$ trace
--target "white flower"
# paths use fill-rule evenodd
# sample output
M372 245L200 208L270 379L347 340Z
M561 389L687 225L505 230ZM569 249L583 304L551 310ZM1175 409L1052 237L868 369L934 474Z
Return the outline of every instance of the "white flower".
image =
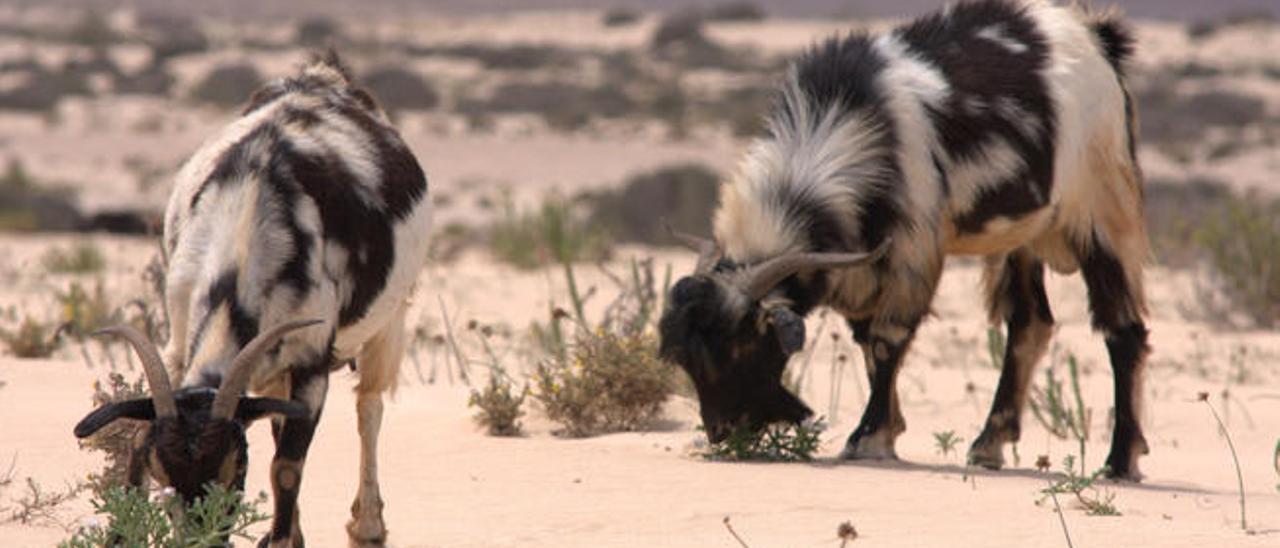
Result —
M96 516L87 516L80 519L79 523L80 529L96 529L101 527L101 523L100 519Z

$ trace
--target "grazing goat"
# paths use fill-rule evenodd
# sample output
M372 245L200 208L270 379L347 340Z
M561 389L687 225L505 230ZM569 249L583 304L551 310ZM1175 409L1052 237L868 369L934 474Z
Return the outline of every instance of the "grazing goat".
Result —
M382 394L395 387L403 351L405 311L410 293L425 261L429 214L426 179L415 158L366 91L354 86L332 51L303 67L298 75L269 84L255 93L241 117L200 148L178 173L165 218L163 248L167 264L165 299L171 320L170 339L163 355L136 330L113 328L133 345L145 367L153 398L106 405L92 412L74 428L80 438L119 418L150 420L150 426L133 451L128 470L129 483L141 486L145 471L189 501L201 495L207 481L242 489L247 462L246 425L256 418L272 414L276 449L270 473L274 505L273 523L261 546L303 546L297 503L305 459L325 400L331 371L355 358L360 381L356 387L361 455L359 485L347 531L354 545L381 545L386 537L377 472L376 450L383 407ZM166 363L181 386L173 392ZM246 390L270 397L245 397Z
M844 315L864 356L872 393L842 458L896 458L895 439L905 428L895 385L902 359L934 296L946 254L985 256L985 282L990 319L1007 323L1008 346L991 413L968 455L973 463L1000 468L1003 444L1020 439L1020 419L1033 366L1045 351L1055 323L1043 287L1045 265L1061 273L1081 271L1087 286L1093 327L1105 336L1115 382L1115 428L1107 463L1111 476L1138 479L1137 457L1147 452L1138 414L1143 364L1148 351L1142 271L1149 252L1142 211L1141 176L1134 152L1135 112L1125 85L1124 67L1133 50L1130 32L1117 18L1039 1L985 0L959 3L878 36L857 34L829 39L811 48L791 65L768 120L769 134L753 144L737 177L723 185L714 224L715 241L684 240L702 252L695 272L674 285L660 324L662 354L681 365L695 381L705 430L715 443L736 427L758 428L770 421L805 419L812 412L779 383L787 359L804 344L804 316L822 304Z

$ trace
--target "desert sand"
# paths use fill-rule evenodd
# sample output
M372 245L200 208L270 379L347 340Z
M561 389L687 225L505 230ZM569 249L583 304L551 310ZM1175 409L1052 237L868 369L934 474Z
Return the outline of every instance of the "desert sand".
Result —
M981 352L985 326L976 292L979 268L961 261L946 273L932 320L926 324L908 361L900 387L909 429L898 441L899 462L836 462L834 458L861 411L866 383L849 367L840 373L844 393L834 414L830 400L832 342L819 336L803 391L807 403L832 421L819 459L809 464L713 463L701 458L695 401L677 397L668 404L660 430L564 440L552 434L555 426L531 411L523 438L491 438L478 430L466 405L468 387L440 371L435 384L425 384L407 359L399 391L385 414L381 470L392 546L734 546L721 521L726 517L751 546L837 546L836 526L849 520L861 534L855 546L1065 546L1051 500L1036 504L1050 476L1034 470L1035 457L1047 454L1056 465L1076 444L1054 438L1027 414L1018 464L1000 472L966 471L961 456L937 454L931 433L950 430L971 441L983 421L998 376ZM1185 318L1182 309L1195 304L1192 278L1158 269L1151 271L1153 354L1148 370L1144 424L1153 453L1143 460L1143 483L1105 484L1122 516L1090 517L1063 498L1066 520L1076 546L1274 546L1280 537L1280 502L1270 453L1280 428L1280 395L1274 391L1280 336L1268 333L1217 333L1212 326ZM55 488L97 468L97 458L77 448L69 429L88 409L89 384L106 372L105 364L89 370L70 348L53 360L0 359L0 456L15 459L14 476ZM457 319L519 327L538 317L550 297L563 304L564 289L541 272L521 273L472 252L450 267L433 267L423 277L418 302L420 321L439 322L436 298L443 298ZM354 493L357 459L352 382L345 373L336 373L320 429L308 458L301 503L307 541L314 546L344 546L348 506ZM1077 278L1053 276L1048 287L1060 323L1055 343L1079 356L1094 435L1087 452L1090 468L1099 466L1106 450L1105 410L1110 402L1110 379L1101 340L1089 333L1082 285ZM1226 444L1197 393L1207 390L1221 412L1226 407L1243 469L1250 533L1239 531L1235 478ZM153 250L146 240L111 238L100 242L111 258L110 277L124 288ZM0 525L0 536L13 546L48 546L68 534L55 522L23 526ZM272 453L269 429L262 423L251 429L250 494L267 488L265 469ZM646 254L681 271L691 268L691 258L679 251L625 248L618 260ZM1228 383L1228 355L1241 345L1249 349L1247 381ZM20 272L37 245L7 238L0 247ZM59 507L57 517L71 527L90 513L84 501ZM33 280L22 274L3 291L4 302L14 302ZM591 268L583 268L583 283L607 289L609 282ZM836 324L812 317L809 332L830 331ZM847 332L841 327L843 351L852 352ZM1229 388L1232 404L1221 401L1222 389ZM6 505L23 492L10 488Z

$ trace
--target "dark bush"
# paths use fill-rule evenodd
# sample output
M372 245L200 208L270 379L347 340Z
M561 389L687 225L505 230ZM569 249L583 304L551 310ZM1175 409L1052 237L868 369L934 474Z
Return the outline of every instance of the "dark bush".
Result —
M360 78L360 84L368 88L380 105L391 111L402 110L428 110L436 107L440 102L440 95L432 85L416 72L395 66L383 66L372 70Z
M1156 259L1163 265L1173 267L1190 267L1203 257L1203 251L1198 247L1195 234L1202 220L1221 208L1231 196L1231 190L1221 181L1201 178L1179 181L1152 178L1147 181L1144 191L1144 208L1148 233Z
M500 86L488 100L467 100L460 102L459 110L469 115L504 113L536 113L542 115L550 126L559 129L576 129L586 124L591 118L596 116L609 118L625 116L637 108L635 102L620 90L612 87L588 88L560 82L546 83L514 83Z
M1259 327L1270 329L1280 323L1280 199L1251 193L1243 196L1231 195L1203 219L1195 233L1196 239L1208 256L1210 264L1217 273L1221 289L1235 308L1246 315Z
M38 184L27 175L20 162L10 161L7 170L0 178L0 230L31 231L39 230L62 231L75 230L82 222L81 213L73 203L74 197L73 193L65 189L51 188Z
M53 72L41 69L29 73L26 81L16 87L4 92L0 92L0 109L32 111L47 111L53 109L64 97L76 95L88 95L90 91L86 75L83 71L67 71Z
M132 74L121 74L116 77L113 86L114 91L119 94L146 95L166 96L175 82L175 77L167 71L165 65L153 63L136 73Z
M1213 127L1238 128L1266 119L1266 103L1260 98L1231 91L1221 90L1203 91L1191 94L1180 94L1170 89L1167 82L1153 82L1137 92L1136 100L1140 114L1142 139L1147 142L1164 144L1198 142L1203 138L1206 130Z
M702 108L715 120L725 123L738 137L750 137L762 135L765 131L765 116L773 101L774 93L772 87L745 87L730 90L720 97L703 105Z
M165 13L151 13L140 16L139 25L143 40L153 51L153 64L158 65L170 58L207 51L210 45L207 36L192 18L188 16Z
M243 104L250 96L256 90L264 83L258 72L252 65L241 63L218 66L211 70L195 87L192 92L192 98L200 102L207 103L224 108L231 108Z
M629 26L639 21L640 15L637 11L624 7L615 7L605 11L602 17L602 23L607 27L616 27Z
M488 69L507 70L534 70L558 67L571 67L577 64L580 54L560 47L537 45L516 45L494 46L475 44L462 44L458 45L433 47L410 47L409 52L415 55L452 57L475 60Z
M314 48L332 45L342 40L343 32L340 23L328 17L318 16L305 19L300 22L295 30L295 38L298 44L305 47Z
M717 68L732 69L738 65L738 61L732 53L707 37L704 32L704 18L699 13L691 11L684 11L671 14L663 18L650 40L650 50L660 59L693 68Z
M93 9L84 12L79 19L69 30L67 34L67 40L73 43L94 48L100 48L120 41L122 37L111 27L103 14Z
M720 175L708 167L697 164L685 164L666 167L630 177L620 189L597 193L586 197L591 212L589 224L606 227L617 241L671 245L676 243L665 231L662 225L664 220L684 232L707 236L711 231L711 220L717 198Z
M732 0L712 7L707 14L706 19L710 21L735 22L756 22L763 21L767 16L765 10L757 4L749 0Z

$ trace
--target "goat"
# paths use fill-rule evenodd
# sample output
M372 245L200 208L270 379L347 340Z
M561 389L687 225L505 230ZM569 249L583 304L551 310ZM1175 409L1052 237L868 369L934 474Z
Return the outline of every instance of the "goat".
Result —
M856 33L815 44L790 65L767 120L769 132L753 144L735 177L721 185L713 241L681 236L701 254L695 272L674 284L660 322L661 354L682 367L695 382L703 424L711 442L722 441L734 427L759 428L767 422L804 420L812 412L779 382L788 357L804 345L804 317L817 306L829 306L845 317L863 354L872 391L864 413L841 454L843 459L896 458L895 438L906 429L895 387L902 359L935 294L946 254L985 256L984 283L991 322L1006 322L1009 343L990 415L969 451L970 461L994 469L1003 465L1003 444L1020 439L1020 420L1033 367L1045 352L1055 324L1042 283L1045 265L1061 273L1080 271L1087 285L1093 327L1105 336L1115 381L1115 426L1107 464L1111 476L1138 480L1137 456L1148 452L1138 416L1143 364L1149 351L1141 270L1149 253L1142 211L1141 175L1135 155L1135 110L1126 87L1124 68L1133 51L1132 35L1118 17L1040 1L984 0L958 3L877 36Z
M169 343L162 354L141 334L127 327L108 330L132 343L144 366L153 397L105 405L86 416L74 429L81 438L122 417L151 421L132 453L127 474L131 485L141 485L147 472L160 484L171 486L189 503L209 481L243 490L247 461L246 425L270 414L276 449L270 470L274 507L272 528L261 546L302 546L297 502L305 459L325 400L331 371L356 358L358 431L361 439L359 486L347 530L353 545L383 545L386 536L377 471L376 450L383 409L382 394L394 389L404 348L405 314L409 296L425 261L430 214L426 179L416 159L369 94L354 84L332 51L303 66L297 75L272 82L255 92L241 117L206 143L181 167L165 214L163 244L167 270L165 300L171 321ZM166 362L181 386L173 392ZM265 397L244 396L250 390Z

